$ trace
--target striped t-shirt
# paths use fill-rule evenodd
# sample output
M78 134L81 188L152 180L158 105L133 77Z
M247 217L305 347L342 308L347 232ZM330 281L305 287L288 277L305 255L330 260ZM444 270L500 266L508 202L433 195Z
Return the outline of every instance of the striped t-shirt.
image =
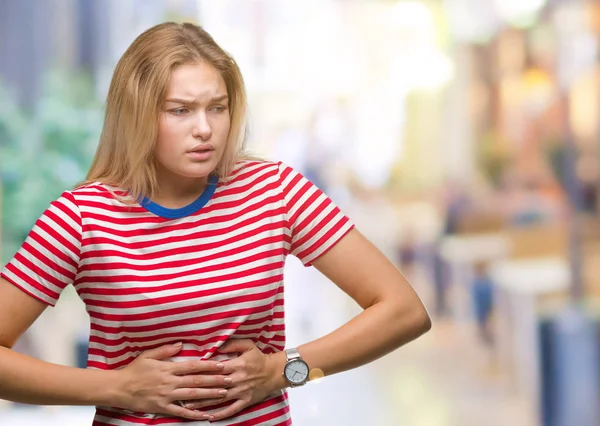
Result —
M339 241L354 226L331 200L298 172L280 162L244 161L237 164L230 179L224 181L212 180L200 198L183 209L169 209L147 202L128 204L115 197L115 189L100 183L90 184L65 193L51 205L36 223L22 247L2 271L1 276L30 295L53 306L65 287L72 283L85 305L91 321L88 368L115 369L125 367L143 351L165 344L183 342L183 348L173 360L205 359L224 360L234 355L218 353L219 347L230 338L251 338L264 354L285 349L283 274L286 255L295 255L307 266ZM97 407L93 425L173 425L184 423L191 425L290 425L291 421L286 391L282 391L224 421L219 422L191 421L154 414L137 414L109 407Z

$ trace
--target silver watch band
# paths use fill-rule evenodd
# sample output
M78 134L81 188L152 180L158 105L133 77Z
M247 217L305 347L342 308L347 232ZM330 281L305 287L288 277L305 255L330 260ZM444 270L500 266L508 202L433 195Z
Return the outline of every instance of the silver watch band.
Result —
M285 350L287 362L294 359L301 358L301 356L297 348L291 348Z

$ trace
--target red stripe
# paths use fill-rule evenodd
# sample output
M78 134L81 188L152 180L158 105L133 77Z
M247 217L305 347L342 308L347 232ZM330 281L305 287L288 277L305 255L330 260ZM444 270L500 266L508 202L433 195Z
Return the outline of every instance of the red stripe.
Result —
M294 193L291 198L288 202L288 210L295 208L296 210L293 216L289 217L289 221L294 228L300 216L307 211L310 207L322 194L322 191L316 190L304 201L302 205L296 205L300 203L300 199L307 194L310 190L315 188L310 182L306 181L301 188Z
M209 359L218 349L220 343L230 339L230 334L221 334L203 340L199 340L182 337L165 342L150 344L152 345L127 346L117 350L112 351L98 347L90 346L88 351L88 355L102 357L108 360L119 358L128 353L134 352L125 359L115 364L111 364L111 369L117 365L121 366L126 365L134 359L141 353L164 345L178 342L189 343L193 344L199 347L204 346L211 345L210 349L198 350L182 350L176 355L179 357L187 357L199 359ZM246 336L257 344L264 345L266 344L273 345L279 340L283 343L280 346L282 350L286 339L281 336L278 340L271 336L259 335L259 338ZM243 337L236 332L235 338ZM223 331L228 330L224 327Z
M56 224L50 225L41 221L36 222L36 226L30 235L34 240L44 246L49 243L46 238L42 238L40 234L36 232L36 228L42 230L57 241L60 251L55 253L64 261L67 262L73 266L77 266L77 261L73 259L78 259L79 255L79 247L74 246L72 243L59 233L63 231L67 232L71 234L76 232L56 216ZM81 235L77 232L78 236L77 238L80 242ZM65 253L65 251L69 252L71 256ZM49 217L54 215L49 213L48 216ZM54 247L51 244L50 247Z
M279 236L275 236L250 242L230 250L218 252L210 255L191 258L166 261L160 262L160 269L165 270L175 268L186 268L193 265L204 264L218 260L223 260L235 255L246 252L275 245L283 239ZM124 269L132 271L153 271L157 269L157 264L136 264L123 261L119 262L95 263L88 263L80 266L79 270L80 274L88 271L92 272L108 270L113 271ZM242 265L248 263L252 260L260 260L275 256L279 256L283 254L283 248L277 248L260 252L246 258L248 261L242 261ZM120 252L111 250L109 251L99 250L97 254L103 257L121 257ZM221 263L221 265L239 266L239 260ZM195 248L200 254L207 248L195 246L189 248ZM206 271L212 270L210 269L203 269ZM232 244L228 242L225 244Z
M300 225L300 229L307 229L307 232L300 238L295 241L292 245L292 251L297 251L299 247L303 247L321 230L328 229L327 233L331 233L331 229L339 229L340 222L331 225L330 223L339 213L338 209L334 209L318 222L317 221L317 216L322 213L322 210L315 209ZM295 233L295 235L300 235L301 231ZM320 246L312 244L316 247L320 247ZM321 238L319 241L323 241Z
M91 250L83 253L81 257L82 260L92 258L103 258L111 256L115 256L124 257L128 259L140 259L147 260L160 258L165 256L198 252L201 253L218 248L222 248L229 245L234 247L211 256L223 257L223 254L242 252L241 247L259 247L260 245L278 243L283 237L278 233L282 224L272 221L261 226L236 235L234 232L221 240L199 244L188 244L183 246L158 250L155 248L167 244L182 243L186 241L179 238L168 238L150 246L147 242L145 247L133 247L133 243L123 243L103 238L98 238L88 239L88 244L105 244L116 247L111 248ZM129 253L124 250L138 250L148 248L143 254L135 254ZM202 241L203 237L198 238L197 233L188 237L197 240ZM269 234L259 239L257 236L261 234ZM234 244L244 242L245 245L237 246ZM205 260L211 260L210 256L206 256ZM88 268L88 265L82 265L81 268Z
M186 332L182 331L167 333L163 333L142 337L134 337L130 335L123 336L116 339L110 339L92 334L89 340L91 348L98 351L102 351L106 354L116 353L101 348L100 346L113 347L120 346L124 343L131 344L128 350L145 350L151 345L157 347L165 344L174 343L179 341L193 344L197 346L204 346L219 340L220 336L216 335L212 337L199 340L202 335L221 331L235 330L235 336L257 334L261 336L274 332L284 331L283 325L266 330L261 329L243 330L241 328L245 323L237 323L229 323L210 328L190 330ZM276 335L269 338L270 340L263 343L270 344L280 341L285 341L285 336L281 335ZM161 343L156 343L157 338L161 338ZM96 327L94 324L91 329L96 332ZM270 310L265 310L266 315L270 313Z
M246 420L241 422L235 423L231 423L230 426L249 426L271 424L273 423L264 423L271 420L284 415L289 412L289 406L284 407L284 408L270 412L260 416L254 417L250 420ZM292 424L287 421L281 423L276 423L279 425Z
M299 235L304 233L306 228L308 233L315 233L326 228L329 221L335 217L339 213L339 209L331 204L333 203L327 198L322 199L321 202L318 202L318 197L312 198L302 207L303 214L294 221L294 235ZM317 222L317 217L329 209L330 211L326 217Z
M337 231L345 225L344 223L340 223L336 227L331 229L328 233L324 235L321 239L305 252L299 253L298 258L306 258L313 253L316 249L320 248L319 244L330 240ZM326 253L330 250L345 236L353 229L354 229L354 225L352 225L341 235L336 240L331 242L329 246L322 251L317 258L323 256ZM315 257L305 266L310 266L316 259Z
M25 290L27 288L22 284L25 284L31 288L36 290L48 296L51 300L55 301L59 299L59 294L56 293L45 287L27 274L25 272L18 269L11 263L6 265L6 270L10 272L16 276L20 281L11 280L12 283ZM28 294L33 295L30 291ZM32 273L35 274L35 271Z
M137 353L126 358L118 362L108 364L92 360L88 361L88 366L91 368L98 368L104 370L113 370L122 368L128 365L135 360L140 353L163 345L164 344L150 345L147 349L136 351ZM227 335L217 336L210 341L214 342L213 347L204 351L190 351L184 350L179 352L178 356L196 359L209 359L220 346L218 343L227 341L230 337ZM111 356L99 355L108 361L112 358ZM256 343L265 343L264 338L261 337ZM277 349L283 350L284 346L283 344ZM269 353L273 353L270 350Z
M54 303L50 303L31 292L28 288L26 288L13 280L14 279L8 277L4 272L0 273L0 277L4 279L8 282L15 286L25 293L37 300L46 305L54 306L56 300L58 299L58 295L55 297L50 296L54 302ZM11 264L7 265L7 269L7 270L11 270L8 267ZM46 291L40 291L46 294Z
M76 267L77 263L71 258L60 250L60 248L53 245L47 240L41 237L35 230L30 232L28 240L23 244L22 249L33 256L42 263L49 267L49 269L55 269L60 274L69 277L71 280L74 276L74 274L66 269L62 265L57 264L57 260L62 263L65 263L73 267ZM38 244L51 254L53 259L43 254L31 245L29 241L33 241Z
M240 167L231 175L234 177L229 183L234 183L245 179L262 171L269 168L277 170L277 164L273 162L265 161L249 161L244 163L245 164L240 163Z
M120 322L127 322L149 320L159 318L164 319L170 316L182 315L188 313L194 313L229 305L237 305L254 301L259 301L264 300L273 303L272 298L283 291L282 287L266 291L247 295L225 298L205 303L192 304L188 306L140 313L138 314L111 314L89 310L90 317L98 320ZM217 313L194 316L195 321L191 323L189 319L182 319L146 326L151 328L147 330L138 326L132 326L133 329L139 332L144 331L149 331L156 328L163 328L172 325L183 325L209 321L214 321L235 316L240 316L245 312L252 313L256 311L261 312L260 305L256 307L238 308L237 306L235 311L224 311ZM186 300L194 299L193 295L189 297L184 296ZM122 328L121 331L129 331ZM162 305L162 303L157 303L157 305Z
M114 210L113 206L101 203L88 206L106 213L100 213L92 211L85 211L86 223L85 232L100 231L118 234L123 237L140 235L140 231L118 231L108 227L99 225L94 222L106 223L110 225L129 225L136 226L166 224L156 230L161 233L166 233L174 230L187 229L213 223L225 222L250 212L262 209L271 203L277 208L278 204L276 196L264 197L263 191L257 191L231 201L219 202L205 206L195 214L201 216L198 221L183 223L160 217L153 214L142 208L128 209L123 212ZM222 215L217 218L213 216L207 217L207 213L214 213L220 210L233 209L238 209L245 204L254 200L259 201L245 207L240 211L227 215ZM122 218L114 218L115 213L119 214L128 213L128 217ZM270 189L276 190L276 184L273 183ZM130 214L135 212L137 216Z
M109 238L110 235L120 238L145 237L153 236L151 231L145 230L141 224L139 229L133 233L129 231L118 231L108 228L97 227L96 231L101 231L109 236L97 237L88 237L84 234L83 245L100 244L110 244L133 250L147 248L175 242L184 242L192 239L214 237L236 232L241 226L254 224L259 220L276 218L279 213L279 207L270 211L266 211L254 217L220 229L198 231L189 233L184 231L201 228L202 224L198 222L174 227L162 238L156 238L149 241L121 241L118 239ZM259 228L245 232L242 236L257 232L262 229L277 229L277 225L281 228L280 222L275 221L266 226L264 225ZM231 221L251 211L246 209L227 216L229 221ZM224 222L222 219L211 221L212 224ZM82 258L90 257L90 253L83 253ZM173 232L178 232L182 234L178 236L173 235ZM162 230L159 234L165 234Z
M118 275L118 281L113 282L107 277L88 277L82 278L79 282L84 283L88 282L93 284L93 287L83 288L78 288L78 292L81 296L85 294L112 295L128 295L152 293L168 290L174 290L183 288L189 286L189 281L177 282L169 284L143 288L129 287L114 287L115 282L130 282L134 281L143 282L151 282L163 280L173 280L179 278L177 274L158 274L153 277L142 277L135 275ZM195 285L203 285L234 280L257 274L266 274L277 270L284 267L284 261L281 260L267 265L261 265L256 267L233 273L227 272L221 275L194 280ZM114 285L108 288L97 287L99 283L106 283ZM261 279L271 279L274 277L265 277Z
M267 166L256 169L248 173L241 175L228 185L223 187L219 195L221 197L228 197L234 195L245 194L256 187L256 180L259 179L264 182L270 179L275 179L275 180L259 188L251 194L254 194L270 190L275 190L279 187L276 181L277 169L272 166L274 165L267 165ZM243 185L234 185L237 183L244 180L249 180L249 182ZM267 168L272 170L264 172Z
M60 280L56 275L50 275L41 265L45 265L48 269L52 271L53 265L50 260L49 260L36 250L31 247L28 254L34 257L39 263L33 263L36 262L25 258L21 250L15 254L14 259L20 262L23 266L18 266L12 265L15 269L27 275L28 279L41 285L45 282L53 285L62 289L63 288L72 281L73 274L57 266L55 267L57 274L63 274L64 281ZM23 247L29 248L28 243L25 243Z
M74 212L63 203L58 201L51 203L52 207L58 209L62 215L70 218L74 222L79 225L79 229L73 229L64 219L60 214L55 213L52 209L48 209L47 213L48 217L58 224L60 230L68 233L80 243L81 241L81 218L79 214ZM77 209L78 207L71 193L65 192L63 195L64 198L69 200ZM78 253L78 250L73 252Z
M282 393L284 394L278 396L254 405L246 408L239 413L238 412L238 416L241 416L253 413L258 411L263 410L279 403L288 401L288 397L287 393ZM286 406L280 409L278 409L270 413L255 417L250 420L243 421L239 423L235 423L235 425L257 425L264 424L265 419L263 418L266 416L274 416L272 417L268 417L269 419L281 416L289 412L289 405L286 404ZM255 423L256 420L259 423Z
M138 417L127 414L123 412L111 411L97 407L95 415L131 423L143 425L160 425L168 423L180 423L184 424L194 421L175 417L162 417L158 418L150 417ZM235 417L247 415L260 410L263 410L283 402L287 402L287 397L282 396L278 396L246 408L237 413ZM256 424L254 419L235 423L238 426L246 426L264 424L264 421L284 415L289 412L289 407L287 404L284 408L277 409L270 413L261 416L257 416L260 422ZM225 407L232 404L233 401L207 408L205 409L211 409L219 407ZM94 421L94 425L106 425L98 421Z

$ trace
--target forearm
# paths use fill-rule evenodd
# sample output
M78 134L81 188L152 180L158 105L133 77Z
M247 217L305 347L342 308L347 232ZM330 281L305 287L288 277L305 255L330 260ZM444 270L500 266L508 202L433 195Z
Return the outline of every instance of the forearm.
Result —
M43 405L112 405L116 392L116 371L109 371L93 370L62 366L45 362L16 352L10 349L0 346L0 399L28 404Z
M339 328L327 335L311 342L301 345L298 349L302 357L308 364L311 371L318 369L322 370L325 376L331 375L364 365L381 357L418 337L430 329L431 325L429 315L419 302L418 307L414 304L386 301L382 301L373 305ZM275 371L282 372L285 362L285 353L274 354ZM276 377L279 387L283 388L289 386L280 373Z
M364 365L377 359L420 336L430 328L430 320L424 308L415 308L402 305L398 303L382 301L366 309L354 318L328 335L303 345L298 348L303 358L308 364L311 369L317 368L323 371L326 376L334 374Z

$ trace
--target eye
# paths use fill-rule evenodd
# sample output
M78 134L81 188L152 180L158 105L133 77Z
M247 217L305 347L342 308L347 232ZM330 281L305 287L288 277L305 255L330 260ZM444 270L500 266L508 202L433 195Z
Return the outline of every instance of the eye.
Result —
M171 113L175 115L183 115L187 113L188 111L188 109L184 107L180 107L169 111Z
M221 105L217 105L212 107L211 110L218 113L221 113L227 110L227 107Z

